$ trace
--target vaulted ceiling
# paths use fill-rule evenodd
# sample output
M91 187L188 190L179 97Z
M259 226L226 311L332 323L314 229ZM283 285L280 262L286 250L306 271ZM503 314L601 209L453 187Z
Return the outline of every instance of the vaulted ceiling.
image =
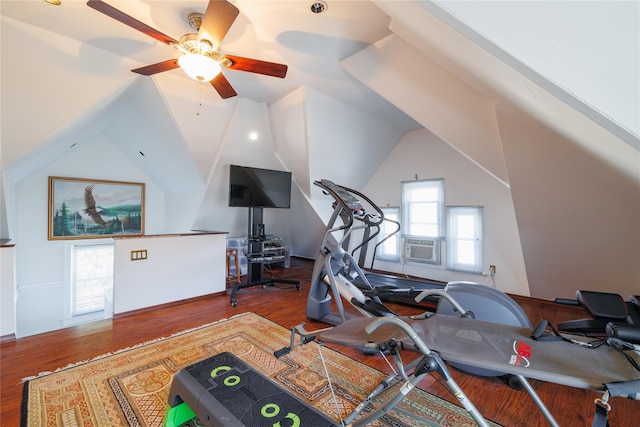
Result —
M498 85L518 96L520 90L531 90L503 81L504 73L483 61L476 62L462 42L452 46L450 37L442 37L443 25L454 29L553 94L638 148L638 40L638 6L632 2L580 2L555 6L548 4L492 5L486 2L366 1L327 1L324 13L311 13L311 1L274 1L232 0L240 12L223 41L221 52L286 64L290 67L286 79L281 79L226 69L225 75L241 97L270 104L301 86L312 88L387 121L406 131L424 126L407 107L390 100L398 82L391 80L384 82L390 93L383 96L346 71L341 61L392 34L397 34L484 93L495 92ZM99 102L122 87L123 82L136 78L131 69L178 57L179 52L87 6L85 1L64 0L61 6L52 6L41 0L2 0L1 7L4 28L9 28L2 41L2 53L5 60L19 60L25 66L15 68L22 78L14 79L3 66L3 98L27 101L3 112L3 138L22 141L19 150L5 148L3 166L8 166L53 133L70 123L78 113ZM206 11L207 2L203 0L175 1L163 0L108 1L109 4L175 39L193 31L187 22L189 13ZM182 94L185 99L214 106L225 106L234 102L221 100L211 87L199 87L179 69L152 76L162 93ZM62 56L74 61L83 68L74 71L58 70L47 65L60 62ZM401 68L415 68L413 62L392 52L385 60ZM90 93L73 93L79 78L93 88ZM52 96L59 101L54 110L42 101ZM535 11L535 16L545 16L544 22L528 19ZM481 77L495 80L488 83L478 79L478 71L485 73ZM615 77L603 82L604 73L615 73ZM31 81L29 88L11 82ZM87 46L104 50L101 56ZM596 27L607 29L601 32L589 31ZM446 42L449 46L438 46L439 40ZM375 75L377 69L371 69L369 79Z
M86 1L62 0L62 6L52 6L41 0L1 0L2 25L2 167L15 181L62 155L83 136L105 134L157 184L171 192L205 182L216 154L212 141L223 139L226 124L250 103L275 104L303 87L378 119L401 133L425 127L512 190L530 281L547 286L559 277L576 271L560 264L580 265L582 251L574 248L595 239L606 239L615 251L600 263L624 271L620 277L637 277L640 243L628 235L611 236L606 227L593 230L593 224L608 218L603 208L580 224L570 218L555 218L548 207L562 205L582 214L594 191L602 193L614 187L605 202L624 214L620 224L631 224L633 234L638 232L640 168L639 2L565 2L367 1L327 0L324 13L312 14L310 1L230 0L241 11L221 45L223 53L286 64L289 68L285 80L228 69L225 75L239 96L223 100L209 85L196 83L178 69L147 77L131 73L132 69L177 57L179 52L86 6ZM175 39L192 31L186 19L191 12L205 12L207 0L106 0L111 5ZM143 139L131 134L132 126L154 132ZM113 122L132 123L126 138ZM568 174L577 177L565 187L556 185ZM574 243L549 245L559 235ZM154 151L153 163L139 156ZM544 271L553 258L557 264Z

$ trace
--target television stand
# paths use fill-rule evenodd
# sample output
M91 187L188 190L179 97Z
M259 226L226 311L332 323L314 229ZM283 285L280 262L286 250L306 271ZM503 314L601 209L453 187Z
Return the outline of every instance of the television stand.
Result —
M264 234L264 225L262 222L262 208L250 208L249 217L250 231L251 233L247 243L247 283L236 283L231 291L230 300L231 306L235 307L237 304L236 293L241 289L258 286L274 286L278 283L296 285L297 290L301 290L301 282L298 280L282 278L264 278L264 265L279 263L284 263L286 248L280 237Z

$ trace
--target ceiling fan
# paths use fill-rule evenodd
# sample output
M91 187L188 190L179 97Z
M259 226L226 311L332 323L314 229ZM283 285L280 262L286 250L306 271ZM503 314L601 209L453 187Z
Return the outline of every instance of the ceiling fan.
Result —
M188 18L189 24L197 33L183 35L179 42L100 0L89 0L86 5L157 40L179 50L183 54L178 58L165 61L132 70L136 73L147 76L181 67L191 77L198 81L209 81L221 97L225 99L236 96L236 92L221 71L222 67L229 69L261 74L274 77L285 78L288 69L287 65L230 55L221 55L220 50L220 45L239 13L238 8L225 0L210 0L205 13L191 13Z

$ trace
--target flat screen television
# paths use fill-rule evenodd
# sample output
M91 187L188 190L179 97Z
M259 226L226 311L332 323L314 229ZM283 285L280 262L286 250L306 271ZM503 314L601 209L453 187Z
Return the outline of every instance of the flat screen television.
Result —
M231 165L229 179L229 207L251 207L274 208L290 208L291 190L291 172L256 168L236 165Z

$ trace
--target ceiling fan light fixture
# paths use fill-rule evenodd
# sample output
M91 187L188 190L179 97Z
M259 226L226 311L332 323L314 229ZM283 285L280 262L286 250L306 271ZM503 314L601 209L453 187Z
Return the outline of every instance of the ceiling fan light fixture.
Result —
M188 75L193 79L197 81L209 81L216 77L220 73L221 69L220 64L210 57L204 55L191 53L187 53L178 58L178 64L185 72Z
M286 77L288 65L237 56L220 54L220 45L241 11L233 4L236 0L209 0L205 13L190 14L188 18L189 25L194 29L196 33L184 35L179 41L153 28L103 1L89 0L87 6L121 23L181 52L178 56L164 61L130 70L136 74L148 76L180 68L193 79L199 82L208 81L223 100L238 95L221 71L223 67L239 71L281 78Z

